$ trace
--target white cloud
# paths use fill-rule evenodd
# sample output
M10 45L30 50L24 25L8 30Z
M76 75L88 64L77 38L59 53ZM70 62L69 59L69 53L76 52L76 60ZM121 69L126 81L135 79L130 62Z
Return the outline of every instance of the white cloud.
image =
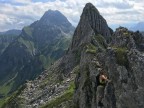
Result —
M12 2L17 3L28 4L32 2L32 0L12 0Z
M112 8L113 7L119 9L128 9L133 7L133 4L132 4L126 0L120 0L116 1L116 0L115 1L111 0L107 1L109 0L105 1L107 0L98 0L97 5L99 7L106 8L111 7Z
M24 26L28 25L37 20L44 14L44 12L48 10L48 9L57 10L61 11L68 19L73 25L77 25L78 22L83 8L87 2L90 2L94 4L98 9L103 16L107 21L109 25L118 24L135 23L133 22L143 21L144 15L143 16L144 8L144 1L142 0L96 0L58 0L46 2L42 2L42 0L38 2L32 2L32 0L12 0L12 3L0 3L0 8L1 6L0 13L0 31L6 30L9 29L16 28L20 29Z

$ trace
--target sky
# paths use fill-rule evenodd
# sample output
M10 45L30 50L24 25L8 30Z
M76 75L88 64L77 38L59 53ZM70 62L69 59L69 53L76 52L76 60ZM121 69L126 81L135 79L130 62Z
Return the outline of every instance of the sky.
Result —
M91 3L98 9L100 13L106 20L108 24L111 28L114 28L120 26L125 26L129 27L139 22L144 22L144 0L0 0L0 31L5 31L11 29L21 29L25 26L29 25L35 21L40 19L44 13L46 11L50 9L54 10L58 10L64 14L72 24L72 25L76 26L78 23L83 9L86 3L90 2Z

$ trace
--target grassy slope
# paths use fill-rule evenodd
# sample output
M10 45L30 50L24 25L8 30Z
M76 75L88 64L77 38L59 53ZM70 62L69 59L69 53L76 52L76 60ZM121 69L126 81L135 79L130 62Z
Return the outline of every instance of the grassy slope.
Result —
M16 91L9 97L4 98L6 99L1 100L1 106L0 107L3 108L7 107L7 105L9 105L13 108L16 108L16 106L18 103L16 102L20 101L18 102L22 102L21 99L17 98L19 94L20 95L23 90L24 90L26 86L24 85L20 87L16 90L18 91Z
M5 96L8 94L11 89L12 86L14 82L13 80L12 82L5 84L2 86L0 86L0 93L4 95Z
M0 99L0 108L1 108L4 103L4 99Z
M13 77L13 78L8 81L1 86L0 87L0 94L3 95L3 98L0 99L0 108L1 108L1 107L4 103L5 98L9 95L8 94L10 91L14 83L14 79L16 78L17 74Z
M41 55L39 56L40 60L44 63L44 67L49 67L49 66L63 55L64 55L65 51L67 50L69 45L70 45L71 41L71 37L63 37L60 39L55 41L54 44L52 44L45 46L46 47L41 50Z
M5 83L1 86L0 87L0 94L3 94L4 96L8 96L7 95L11 89L11 87L12 87L14 83L14 79L16 78L17 74L16 72L16 75L11 79Z

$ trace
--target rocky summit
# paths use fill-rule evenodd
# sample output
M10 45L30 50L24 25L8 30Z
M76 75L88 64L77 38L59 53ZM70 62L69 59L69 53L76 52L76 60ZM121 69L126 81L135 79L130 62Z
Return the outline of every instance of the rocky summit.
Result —
M144 39L142 35L138 32L134 32L130 31L126 28L122 27L117 28L114 33L108 26L105 19L101 16L97 9L89 2L84 8L81 17L80 21L75 31L73 36L72 43L64 56L53 64L50 68L46 70L38 77L33 81L29 81L21 87L13 94L6 100L2 108L101 108L98 104L98 95L97 91L98 85L98 80L96 79L102 68L106 73L111 81L106 84L104 91L104 97L102 100L103 108L144 108L144 76L143 72L144 68L144 55L143 48Z
M92 36L96 34L100 34L104 36L102 37L105 37L107 41L108 41L111 35L112 30L108 27L106 20L102 17L98 11L92 4L88 3L83 10L83 12L81 16L81 19L78 25L76 30L75 31L73 38L73 39L72 43L73 42L71 47L74 48L84 43L87 43L91 41L91 36ZM88 36L89 34L90 36Z

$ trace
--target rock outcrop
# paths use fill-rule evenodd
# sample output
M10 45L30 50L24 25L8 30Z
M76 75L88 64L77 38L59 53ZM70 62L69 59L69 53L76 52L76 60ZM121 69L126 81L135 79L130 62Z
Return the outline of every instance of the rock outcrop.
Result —
M144 55L142 45L144 39L141 34L137 32L133 32L123 27L119 27L113 34L107 25L105 20L100 15L98 11L92 4L88 3L85 7L82 14L78 27L76 29L73 37L72 44L67 52L59 61L55 62L53 66L45 72L34 81L26 83L26 88L19 94L13 98L8 100L7 104L4 105L5 108L9 108L12 102L14 106L17 103L22 106L16 108L28 107L27 108L41 107L44 108L66 108L64 107L73 108L99 108L98 104L97 95L97 90L98 82L96 78L100 71L100 69L104 69L108 76L111 81L106 84L104 92L104 97L102 100L103 108L144 108L144 73L143 75ZM22 99L24 103L21 103L21 101L16 101ZM74 82L74 86L70 85Z
M105 89L103 101L104 108L139 108L144 107L143 98L144 97L143 90L144 87L141 81L143 82L141 78L143 73L143 71L142 67L144 62L143 49L142 47L144 42L143 39L144 39L140 33L136 32L129 31L128 29L121 27L115 31L111 37L112 41L108 44L106 44L106 37L102 35L99 31L98 34L86 34L86 36L90 37L91 35L94 36L87 44L91 44L91 47L89 46L86 47L81 54L80 67L80 71L76 78L76 91L74 97L75 108L98 108L97 101L97 93L96 95L97 87L97 82L96 77L99 73L100 67L96 64L100 64L102 68L106 71L109 77L109 78L113 81L108 83ZM92 23L92 20L89 21ZM95 54L94 52L93 50L95 50ZM97 29L93 30L96 31ZM96 48L93 47L95 46ZM137 95L139 94L140 96Z
M108 26L106 20L102 17L98 11L91 3L87 3L84 9L83 10L83 14L82 12L81 18L77 27L74 34L71 48L74 48L84 43L87 43L91 41L91 36L98 34L99 34L103 35L106 39L108 41L111 36L111 32L112 32L110 28Z

